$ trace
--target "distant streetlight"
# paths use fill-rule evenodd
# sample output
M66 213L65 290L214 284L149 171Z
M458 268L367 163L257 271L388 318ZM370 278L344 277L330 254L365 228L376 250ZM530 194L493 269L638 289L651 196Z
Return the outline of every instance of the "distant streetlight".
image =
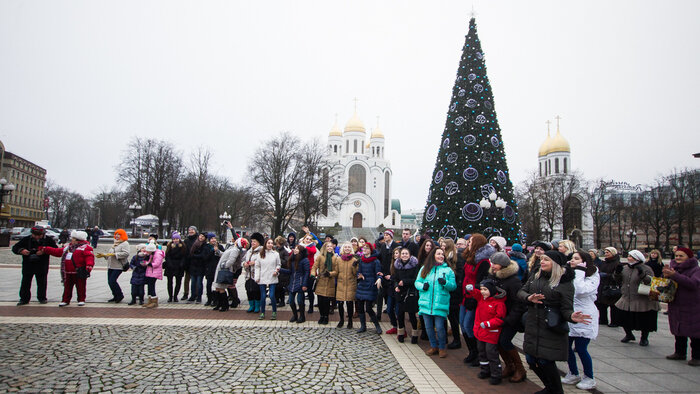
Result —
M9 182L4 178L0 178L0 210L2 210L5 195L10 196L15 189L15 185L11 183L7 183Z
M137 203L132 203L128 208L128 209L131 213L132 219L131 223L132 225L132 232L131 236L135 238L135 233L136 221L135 223L136 212L141 210L143 208Z

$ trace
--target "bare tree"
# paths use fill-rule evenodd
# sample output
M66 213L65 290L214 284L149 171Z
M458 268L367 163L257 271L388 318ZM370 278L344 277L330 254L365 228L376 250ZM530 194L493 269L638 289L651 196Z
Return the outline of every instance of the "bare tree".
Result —
M249 170L251 183L250 188L265 206L265 216L271 220L271 236L281 235L299 209L299 181L305 174L303 170L305 166L300 159L301 141L290 133L286 132L265 142L255 152L249 166Z
M540 201L540 195L538 179L538 174L534 171L529 174L527 179L518 185L515 189L515 197L518 207L518 212L522 225L522 229L528 240L536 240L542 238L541 225L542 221L542 217Z
M47 183L47 188L46 195L49 199L49 209L51 213L49 220L54 227L63 228L81 228L89 224L90 206L89 202L80 194L69 190L57 184L53 181L49 180Z
M303 144L301 150L299 158L301 162L300 168L302 173L298 182L299 206L299 216L302 220L302 224L313 226L316 222L317 216L321 214L327 215L329 207L333 206L338 207L341 201L340 189L337 183L330 182L331 175L329 171L326 152L327 148L316 139Z
M608 190L608 182L602 179L598 179L589 190L588 197L590 211L592 218L595 242L596 248L602 248L602 238L605 226L611 221L611 216L609 211Z

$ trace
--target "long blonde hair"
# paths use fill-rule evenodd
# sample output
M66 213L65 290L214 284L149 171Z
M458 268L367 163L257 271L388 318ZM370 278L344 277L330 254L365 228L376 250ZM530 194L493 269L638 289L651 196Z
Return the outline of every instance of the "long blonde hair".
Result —
M575 252L576 252L576 245L570 240L563 240L559 242L559 246L563 246L567 249L567 253L564 253L568 256L569 256Z
M458 252L454 242L451 238L445 238L441 241L445 243L444 253L445 255L445 260L453 271L456 271L456 265L458 256Z
M541 258L546 258L550 260L552 266L551 275L549 281L550 288L554 288L558 285L565 271L565 269L546 255L542 255ZM539 279L542 271L541 266L534 278Z

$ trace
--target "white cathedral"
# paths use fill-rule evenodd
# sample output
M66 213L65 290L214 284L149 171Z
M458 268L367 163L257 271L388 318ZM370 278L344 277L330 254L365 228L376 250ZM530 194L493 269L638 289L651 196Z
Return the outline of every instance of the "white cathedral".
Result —
M569 209L564 215L561 222L556 224L553 229L547 228L543 223L544 231L552 239L570 239L575 242L578 247L586 248L592 248L594 244L593 223L591 212L586 205L587 197L579 195L573 195L568 205ZM538 154L538 176L543 177L561 177L565 180L571 173L571 148L569 142L561 135L559 124L561 118L557 116L557 128L555 137L551 137L548 120L547 137L540 147Z
M328 136L326 162L329 167L330 180L339 191L340 204L329 205L325 214L319 215L318 226L333 226L337 223L344 227L351 227L355 228L368 227L374 228L382 225L387 228L399 228L401 224L401 210L399 200L391 200L392 172L389 161L385 159L385 138L378 126L372 131L368 141L366 129L355 108L354 114L341 133L336 121Z

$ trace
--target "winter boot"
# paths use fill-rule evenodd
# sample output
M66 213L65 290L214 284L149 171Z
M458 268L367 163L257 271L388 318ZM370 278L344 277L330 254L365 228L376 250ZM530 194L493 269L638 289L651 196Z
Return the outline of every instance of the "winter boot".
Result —
M523 366L518 350L514 348L506 353L508 354L513 370L513 374L509 381L513 383L517 383L522 382L526 379L526 372Z
M353 319L352 315L348 315L348 322L347 327L348 329L352 329L353 327L353 322L352 318Z
M336 327L337 328L342 328L344 325L344 314L340 312L339 321Z
M223 294L224 293L220 293L217 291L218 292L214 292L214 299L212 303L210 304L213 306L213 310L216 311L220 310L223 306L221 300L221 294ZM227 304L228 306L228 302L224 302Z
M249 300L249 307L247 311L245 312L249 313L253 313L255 308L255 301L251 300Z
M228 299L226 293L218 293L219 295L219 311L221 312L225 312L229 310L229 306Z
M260 313L261 311L261 300L255 300L255 308L254 313Z
M498 351L503 361L502 366L502 378L508 378L513 375L514 371L513 365L511 361L511 356L508 352L504 350L499 347Z
M450 343L447 346L448 349L457 349L461 348L461 341L458 334L456 335L454 335L454 340Z
M213 302L213 294L211 292L207 292L207 300L204 306L212 306Z
M145 305L143 305L147 308L157 308L158 306L158 297L151 297L149 300L149 304Z
M304 306L301 306L301 308L299 308L299 317L296 322L298 324L304 323L306 321L305 316L305 310Z
M290 323L294 323L297 322L298 318L297 312L297 308L295 304L290 304L290 307L292 312L292 316L289 321Z
M397 339L399 343L404 343L405 335L405 329L403 328L399 328L398 331Z
M469 338L465 333L464 337L469 353L467 357L463 360L465 364L473 365L476 360L478 366L478 352L476 344L476 338Z
M357 331L357 333L362 333L366 331L366 317L364 313L361 313L360 315L359 313L360 327Z
M152 302L152 297L149 296L148 298L148 302L144 304L142 301L140 304L143 308L144 307L149 307L149 306Z
M377 317L376 316L373 320L374 326L375 326L375 330L377 334L382 334L382 329L380 325Z
M126 305L135 305L136 303L136 297L133 297L132 295L131 301Z

